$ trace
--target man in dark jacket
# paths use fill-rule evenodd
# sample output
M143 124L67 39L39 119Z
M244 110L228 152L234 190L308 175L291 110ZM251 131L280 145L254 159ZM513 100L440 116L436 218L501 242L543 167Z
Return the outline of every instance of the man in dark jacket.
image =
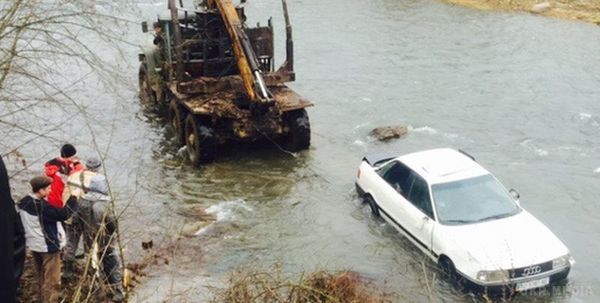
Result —
M77 204L75 198L69 198L65 207L61 208L52 207L46 199L51 191L52 178L45 176L40 176L32 179L30 182L32 189L32 194L25 197L19 202L20 214L26 234L26 242L27 246L32 253L34 264L38 273L40 283L40 295L44 303L54 303L58 301L58 295L60 287L61 269L62 264L61 259L61 249L66 245L66 239L63 227L62 222L70 218L72 214L77 208Z
M2 157L0 155L0 298L6 302L16 302L16 292L21 274L23 270L25 255L25 241L23 228L19 217L16 211L11 195L8 176Z

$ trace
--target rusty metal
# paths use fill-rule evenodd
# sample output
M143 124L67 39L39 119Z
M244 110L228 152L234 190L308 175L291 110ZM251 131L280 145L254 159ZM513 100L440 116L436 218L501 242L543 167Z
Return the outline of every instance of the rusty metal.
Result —
M242 92L243 88L242 78L238 75L227 76L218 78L210 77L202 77L179 83L177 89L179 93L186 94L209 94L226 90L234 90ZM269 89L272 86L276 86L283 83L292 82L295 80L295 74L292 72L277 72L273 73L268 73L264 75L264 80Z
M294 69L294 57L293 46L292 27L290 21L287 4L287 0L282 0L282 4L283 8L285 21L286 25L286 61L281 67L282 70L286 70L292 72Z
M200 95L183 100L183 104L194 114L215 116L221 118L235 119L251 115L250 111L237 106L234 101L244 96L241 93L230 90L212 94ZM281 112L285 112L313 106L313 103L305 99L285 85L282 84L270 87L273 98L277 107Z
M174 42L174 46L176 57L176 79L180 81L183 79L184 73L182 45L181 29L179 25L179 21L177 7L175 0L170 0L170 9L172 22L173 26Z

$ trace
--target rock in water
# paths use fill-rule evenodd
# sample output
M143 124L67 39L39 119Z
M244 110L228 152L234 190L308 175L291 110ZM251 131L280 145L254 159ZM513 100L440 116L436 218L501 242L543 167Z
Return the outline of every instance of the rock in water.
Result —
M545 12L551 9L551 4L548 2L544 2L536 4L531 8L531 12L533 13L540 14Z
M212 222L201 221L197 221L199 222L194 222L186 224L182 227L181 231L181 235L185 236L186 237L192 237L196 235L201 229L209 225Z
M406 126L387 126L385 127L379 127L372 130L369 134L370 136L375 138L380 141L387 141L391 139L398 138L399 138L404 135L408 132L408 130Z

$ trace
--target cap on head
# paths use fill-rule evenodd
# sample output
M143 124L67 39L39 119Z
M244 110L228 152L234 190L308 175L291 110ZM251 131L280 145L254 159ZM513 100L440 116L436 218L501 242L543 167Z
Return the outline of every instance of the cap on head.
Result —
M85 164L87 169L93 170L97 170L102 164L101 160L97 159L99 158L92 157L87 159Z
M32 192L36 193L37 192L41 189L45 188L50 185L51 185L52 181L53 180L49 177L45 176L37 176L30 180L30 184L32 188Z
M67 143L62 146L60 151L61 153L61 157L66 158L72 157L72 156L76 155L77 152L75 148L72 144Z

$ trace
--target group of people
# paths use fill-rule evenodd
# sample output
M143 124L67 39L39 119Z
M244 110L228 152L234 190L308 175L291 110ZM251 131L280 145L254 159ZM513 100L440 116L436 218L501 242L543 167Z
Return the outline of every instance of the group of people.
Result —
M26 248L30 251L39 281L39 292L41 301L54 303L58 301L62 275L75 275L76 254L81 238L87 260L100 266L112 293L110 295L111 301L120 302L124 300L124 292L122 284L122 270L119 255L114 246L117 225L111 209L111 198L106 177L98 172L103 163L97 158L88 158L83 165L77 157L74 145L66 144L61 147L60 156L45 163L45 175L30 179L31 193L15 204L19 214L15 219L14 230L14 258L15 278L17 286L22 271L24 259L23 238Z

